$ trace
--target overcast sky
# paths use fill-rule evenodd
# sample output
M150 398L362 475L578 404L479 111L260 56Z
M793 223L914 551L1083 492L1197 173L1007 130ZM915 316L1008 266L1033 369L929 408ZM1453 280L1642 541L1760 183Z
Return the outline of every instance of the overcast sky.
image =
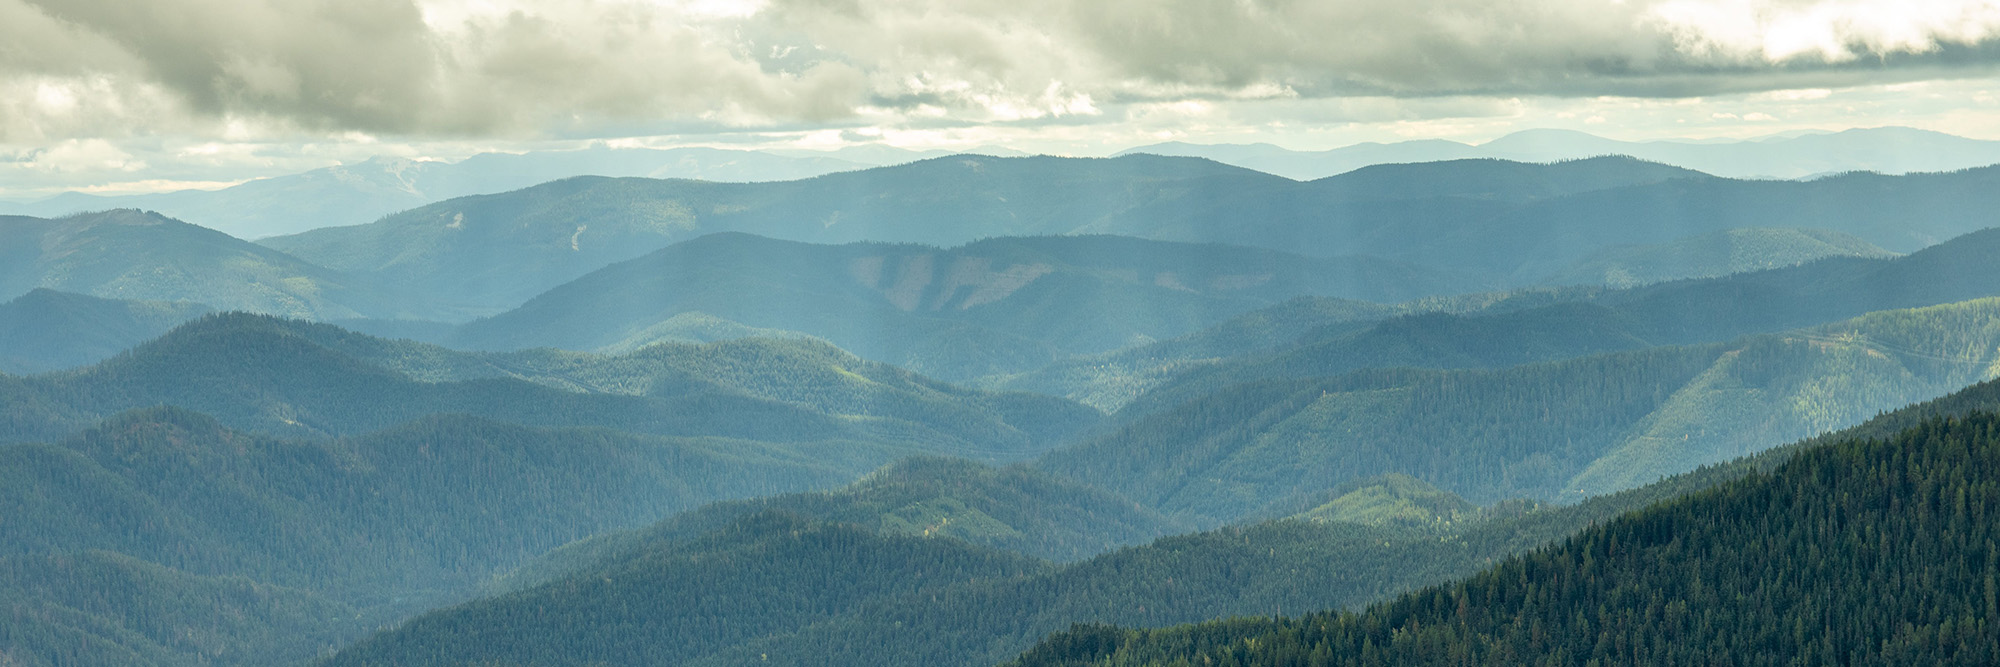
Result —
M2000 0L169 0L0 0L0 196L18 197L68 188L115 192L226 183L384 155L454 159L479 151L571 146L590 139L659 146L829 147L869 141L919 149L999 145L1039 152L1093 156L1155 141L1266 142L1306 150L1421 137L1481 142L1515 130L1558 126L1621 139L1748 137L1798 130L1903 125L2000 140Z

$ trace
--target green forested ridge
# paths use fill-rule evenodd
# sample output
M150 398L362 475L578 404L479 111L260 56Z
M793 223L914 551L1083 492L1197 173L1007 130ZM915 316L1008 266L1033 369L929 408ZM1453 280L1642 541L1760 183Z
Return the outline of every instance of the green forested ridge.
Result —
M1175 244L1114 237L1038 237L991 239L953 248L875 243L826 246L720 233L680 243L637 259L606 267L533 298L519 308L463 326L446 342L465 348L502 349L547 346L576 350L627 349L657 326L688 313L701 313L753 327L795 331L822 337L858 354L949 379L1025 371L1067 356L1096 353L1186 333L1255 308L1305 294L1344 294L1394 300L1459 291L1474 283L1436 276L1433 272L1363 259L1313 259L1271 251L1214 245Z
M416 289L445 303L452 314L493 314L596 269L704 234L736 230L795 241L830 243L869 241L955 245L987 237L1059 234L1112 234L1167 241L1232 243L1321 256L1360 254L1462 270L1508 285L1530 285L1608 246L1668 243L1693 235L1749 227L1796 227L1844 232L1891 250L1908 251L1990 225L1995 169L1902 176L1853 175L1801 183L1720 179L1617 157L1551 165L1474 161L1409 165L1300 183L1197 159L1137 155L1111 159L952 157L784 183L722 184L675 180L576 178L511 192L438 202L368 224L267 239L263 243L330 268ZM1390 170L1408 182L1384 186Z
M1355 609L1390 595L1471 574L1504 559L1645 506L1768 471L1802 451L1848 439L1886 436L1930 418L2000 408L2000 382L1987 382L1939 399L1886 414L1852 429L1569 506L1502 505L1449 521L1417 525L1391 520L1378 525L1291 519L1167 538L1021 578L959 579L902 595L873 600L796 629L742 641L696 661L671 638L652 640L651 662L720 665L769 662L777 664L978 665L1002 661L1034 645L1042 636L1082 621L1154 627L1234 616L1263 615L1335 608ZM500 598L438 614L434 623L379 636L348 657L415 656L400 664L457 664L474 655L504 662L539 653L474 651L448 636L485 619L537 618L536 632L574 633L586 630L563 627L569 605L597 606L588 596L561 597L558 583L532 597ZM1433 499L1432 508L1453 508L1451 497L1391 478L1350 485L1342 495L1385 493ZM669 549L719 525L709 521L655 547ZM626 646L646 642L645 638L606 639ZM586 571L573 577L579 586L596 578ZM551 658L548 664L582 664L582 660Z
M355 609L309 592L262 584L237 576L197 576L111 552L83 551L70 553L0 556L0 629L0 653L10 666L55 667L74 665L168 666L181 665L263 665L296 664L351 639L367 625L353 621Z
M1889 259L1834 258L1788 268L1614 290L1595 289L1537 290L1504 297L1490 304L1463 298L1400 305L1398 315L1363 327L1341 315L1319 316L1325 325L1312 327L1313 311L1293 309L1294 329L1305 331L1287 344L1250 349L1232 358L1176 359L1139 349L1140 360L1129 365L1150 371L1138 376L1103 373L1109 384L1143 389L1129 404L1097 403L1100 408L1116 408L1129 418L1182 402L1230 384L1275 377L1309 377L1378 367L1481 368L1570 358L1593 353L1715 341L1837 321L1876 311L1927 306L2000 295L2000 272L1989 258L2000 255L2000 229L1969 234L1907 256ZM1089 397L1083 390L1058 385L1058 394Z
M739 231L811 242L882 241L956 245L984 237L1072 233L1084 222L1154 197L1207 193L1286 179L1201 160L1150 158L1119 160L1072 160L1056 158L997 158L967 155L782 183L729 184L679 180L572 178L508 193L460 198L413 209L368 225L323 229L261 242L336 269L381 276L485 313L499 312L596 269L710 232Z
M37 288L122 300L199 302L218 309L255 311L292 317L322 319L365 316L396 317L404 314L398 295L367 280L318 266L269 248L151 212L115 210L52 219L0 217L0 299L12 299Z
M1984 299L1919 309L1881 312L1840 323L1718 344L1654 348L1494 370L1365 370L1319 378L1263 380L1233 385L1139 417L1107 435L1048 454L1038 466L1110 489L1180 518L1204 524L1250 516L1273 499L1330 488L1350 479L1401 472L1483 504L1520 496L1567 501L1626 488L1864 420L1879 411L1937 396L2000 373L2000 300Z
M325 325L306 325L260 316L232 314L206 317L111 360L76 371L24 378L0 377L0 437L13 442L56 438L112 413L167 403L212 414L232 426L284 435L333 435L365 432L435 413L461 413L538 426L595 426L662 435L716 436L797 443L807 451L868 469L909 453L949 453L990 460L1027 457L1094 419L1090 410L1055 399L961 391L898 370L870 365L826 347L799 343L738 344L702 363L735 366L736 385L722 376L707 385L686 380L703 369L693 362L676 366L671 351L639 352L653 362L628 364L617 379L644 387L649 395L568 391L509 377L424 383L404 372L448 380L454 373L479 378L511 366L509 361L351 334ZM549 356L546 373L526 373L553 384L589 361ZM814 374L853 379L845 384L813 385Z
M1804 229L1743 228L1702 234L1661 244L1611 247L1594 253L1545 280L1549 284L1586 284L1625 287L1690 278L1702 278L1791 266L1829 257L1889 257L1893 254L1852 235L1833 231Z
M819 521L832 521L864 527L886 534L948 537L1056 561L1074 561L1186 528L1130 501L1090 487L1060 480L1021 466L994 468L956 459L917 457L896 462L840 489L716 503L668 518L645 528L598 536L563 547L495 583L499 588L512 590L641 557L646 553L684 543L739 518L760 512L775 511Z
M1065 360L1025 374L982 379L987 385L1064 396L1109 411L1119 411L1137 400L1150 405L1169 404L1185 399L1190 387L1231 375L1207 368L1225 360L1254 361L1316 342L1340 339L1380 327L1394 317L1417 317L1417 321L1454 322L1448 315L1503 315L1553 306L1572 305L1605 291L1595 287L1546 287L1423 298L1391 305L1322 297L1298 297L1274 306L1247 312L1219 325L1176 338L1101 354ZM1382 358L1354 361L1362 366L1434 365L1430 359L1417 356L1416 348L1437 344L1442 336L1428 335L1401 342L1375 341L1374 347L1401 350L1401 361ZM1386 327L1378 337L1396 336L1396 327ZM1468 354L1454 353L1442 357L1459 361ZM1509 350L1512 358L1524 356ZM1127 411L1128 416L1146 409Z
M999 393L964 389L886 364L861 359L821 340L806 339L733 339L703 344L659 343L621 354L607 355L539 349L502 353L463 352L427 344L362 335L330 325L263 319L259 323L351 357L428 383L510 378L572 391L669 399L717 393L780 402L834 415L919 423L951 436L982 443L1056 442L1099 418L1091 410L1062 400L1028 393Z
M1718 346L1647 350L1499 370L1367 370L1329 378L1263 381L1236 385L1140 419L1108 435L1048 454L1038 466L1108 488L1172 515L1210 525L1246 515L1275 498L1332 487L1351 479L1401 471L1482 504L1524 495L1553 499L1572 474L1613 446L1619 435L1658 409L1725 352Z
M156 338L175 326L211 311L207 306L196 303L113 300L38 288L0 305L0 373L33 374L86 365L108 358L139 343Z
M1047 567L1039 561L954 540L879 533L852 526L807 520L780 512L762 512L739 519L684 545L652 552L610 568L430 614L346 648L324 665L443 664L681 664L758 636L800 627L873 601L898 597L955 581L1015 578Z
M1426 368L1485 368L1577 357L1592 353L1714 341L1828 322L1880 310L1925 306L2000 294L2000 276L1985 258L2000 252L2000 234L1981 231L1902 258L1873 260L1829 260L1788 268L1614 290L1599 288L1536 289L1424 299L1386 307L1307 297L1243 314L1226 323L1176 339L1057 363L1033 372L991 381L990 385L1066 396L1130 418L1175 405L1231 384L1273 377L1313 377L1357 369L1402 366Z
M30 656L61 655L68 637L110 651L158 652L160 664L187 664L200 654L224 664L264 664L269 655L307 656L357 632L463 596L484 580L562 544L717 500L826 488L854 478L853 465L766 444L736 440L644 437L602 430L547 430L506 425L465 417L435 416L378 433L333 440L282 440L231 431L208 417L174 408L155 408L118 416L63 442L0 447L0 573L53 572L62 576L63 596L22 598L20 623L0 632L0 651ZM235 619L216 629L199 626L206 609L254 608L270 606L271 618ZM23 573L6 585L30 592L57 585ZM323 625L299 637L286 627Z
M1551 547L1511 559L1463 582L1426 589L1357 613L1315 613L1291 619L1246 619L1148 631L1086 625L1053 637L1015 661L1013 665L1144 665L1715 664L1992 664L2000 659L1993 626L1999 621L2000 548L1994 546L2000 500L2000 417L1979 413L1960 418L1930 421L1888 439L1850 440L1801 452L1769 473L1758 473L1594 527Z

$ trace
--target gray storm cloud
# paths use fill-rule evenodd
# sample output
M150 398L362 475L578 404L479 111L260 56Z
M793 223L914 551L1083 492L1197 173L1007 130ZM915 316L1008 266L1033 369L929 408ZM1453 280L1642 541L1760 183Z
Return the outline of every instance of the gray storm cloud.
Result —
M628 0L498 3L498 10L452 14L409 0L0 0L0 138L16 142L199 128L267 127L419 135L533 135L624 123L687 122L726 127L916 118L970 122L1031 122L1100 114L1111 105L1193 99L1441 95L1678 96L1984 74L2000 57L2000 0L1349 0L771 0L717 15L689 11L692 2Z

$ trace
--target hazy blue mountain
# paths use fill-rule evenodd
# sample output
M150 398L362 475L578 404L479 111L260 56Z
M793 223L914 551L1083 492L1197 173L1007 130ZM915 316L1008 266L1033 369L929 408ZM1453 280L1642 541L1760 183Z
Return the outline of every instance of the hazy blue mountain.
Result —
M1988 209L2000 202L2000 166L1949 173L1894 176L1851 174L1806 182L1681 178L1511 204L1489 198L1445 197L1356 202L1322 190L1331 179L1261 192L1245 191L1208 198L1142 206L1093 223L1088 231L1177 241L1219 241L1312 254L1343 253L1379 256L1475 272L1517 285L1532 284L1610 246L1666 243L1693 235L1749 227L1803 228L1844 232L1891 251L1908 252L1992 225Z
M392 213L451 198L513 190L548 181L583 175L681 178L731 182L792 180L875 165L824 156L785 157L761 152L702 148L652 149L594 147L581 150L480 154L455 162L383 157L289 175L255 180L219 190L188 190L155 194L105 196L70 193L31 203L0 206L4 212L51 218L78 212L125 208L153 210L246 239L297 233L318 228L369 223Z
M348 435L379 429L431 414L460 413L513 423L555 427L601 427L661 435L726 437L777 443L789 451L809 452L827 466L847 466L856 474L913 453L949 454L987 460L1017 460L1044 450L1095 420L1096 412L1055 398L963 391L894 369L868 364L829 347L774 341L705 349L652 348L624 361L553 357L536 366L523 360L465 355L434 347L368 338L331 328L250 315L208 316L103 363L68 373L21 378L0 376L0 443L53 439L117 412L154 405L174 405L211 414L233 427L291 436ZM598 384L624 383L620 391L598 391Z
M1951 171L2000 163L2000 143L1894 126L1726 142L1647 141L1625 142L1567 130L1526 130L1477 145L1435 139L1390 143L1367 143L1321 151L1292 151L1267 144L1205 145L1174 142L1127 149L1119 154L1141 153L1205 158L1300 180L1314 180L1374 165L1482 158L1548 162L1621 154L1725 177L1791 179L1854 171L1897 173Z
M1312 308L1295 308L1278 316L1291 319L1287 329L1307 332L1282 345L1238 349L1233 360L1178 357L1170 347L1133 349L1125 359L1091 368L1090 373L1069 373L1060 367L1010 383L997 384L1074 397L1092 396L1087 379L1125 388L1094 405L1137 415L1185 400L1228 384L1272 377L1308 377L1383 367L1458 368L1495 367L1661 345L1701 343L1838 321L1874 311L1920 307L2000 295L2000 272L1988 258L2000 252L2000 229L1973 233L1905 256L1877 259L1838 256L1798 266L1707 279L1678 281L1618 290L1575 288L1526 291L1435 300L1398 306L1394 318L1360 319L1319 314ZM1264 316L1253 312L1245 317L1253 322Z
M2000 300L1986 299L1921 309L1876 313L1846 322L1701 346L1652 348L1494 370L1359 370L1343 373L1293 365L1276 375L1295 377L1230 384L1156 406L1113 434L1046 455L1040 465L1051 471L1087 480L1177 517L1200 522L1234 521L1273 499L1330 488L1350 479L1400 472L1482 504L1519 496L1565 501L1609 493L1860 421L1883 410L1929 398L1995 375L2000 347Z
M383 278L455 305L466 314L488 315L511 308L542 292L617 261L635 258L670 244L719 231L739 231L792 240L829 243L871 241L956 245L988 237L1071 233L1088 221L1160 196L1199 196L1285 180L1207 161L1154 158L1091 160L958 156L783 183L729 184L676 180L576 178L512 192L447 201L400 213L371 224L265 239L265 244L335 269Z
M761 152L792 158L829 158L865 164L871 166L890 166L916 161L960 154L999 157L1024 157L1031 154L1000 146L986 145L960 150L947 150L937 149L919 150L905 149L879 144L859 144L828 150L800 149L768 149Z
M1896 255L1858 238L1838 232L1804 229L1745 228L1699 235L1662 244L1614 247L1601 250L1544 280L1551 284L1599 284L1614 287L1625 287L1690 278L1706 278L1790 266L1828 257L1857 257L1884 258Z
M1702 172L1621 157L1594 157L1537 164L1495 159L1468 159L1406 164L1375 165L1309 183L1301 191L1310 192L1312 197L1334 202L1357 202L1414 200L1447 197L1519 203L1628 186L1647 185L1685 179L1711 180L1711 176Z
M746 397L806 408L858 423L889 422L921 423L949 437L991 444L1037 442L1053 445L1100 417L1089 408L1046 396L973 390L946 384L901 368L862 359L821 340L753 338L700 343L658 342L633 351L607 355L540 349L501 353L463 352L411 341L392 341L351 332L331 325L265 320L260 323L351 358L420 381L434 383L497 379L521 380L566 391L670 399L709 394Z
M2000 204L2000 168L1908 176L1850 175L1805 182L1735 181L1626 158L1603 158L1544 165L1484 160L1382 166L1304 184L1199 159L1136 155L1113 159L950 157L782 183L737 184L598 178L570 179L513 192L439 202L369 224L266 239L266 244L318 264L422 293L446 304L432 320L496 314L596 269L711 232L738 231L806 243L909 242L949 246L1002 235L1107 234L1169 241L1230 243L1316 256L1380 255L1420 266L1443 266L1504 287L1532 285L1608 247L1665 243L1700 234L1749 227L1789 227L1843 232L1900 253L1985 227L1992 221L1982 213Z
M1030 372L994 379L995 387L1061 396L1110 412L1116 412L1142 394L1188 370L1229 357L1243 357L1287 347L1308 333L1364 330L1381 321L1406 312L1404 307L1322 297L1298 297L1279 304L1245 313L1220 324L1178 337L1106 353L1062 360Z
M1355 294L1389 301L1450 292L1472 282L1444 273L1363 258L1315 259L1264 250L1213 245L1160 243L1127 238L1060 236L992 239L954 248L872 243L826 246L774 240L742 234L718 234L678 244L635 260L604 268L532 299L520 308L463 326L448 343L474 349L512 349L547 346L576 350L623 349L675 317L699 312L749 326L800 332L827 339L858 354L950 380L1033 369L1065 356L1096 353L1187 333L1252 309L1303 294Z
M403 312L395 299L369 283L218 232L149 212L118 210L49 219L19 217L0 218L0 298L11 299L40 287L103 298L144 301L190 301L225 310L239 310L310 319L327 319L366 316L394 317Z
M205 305L183 302L132 301L103 299L40 288L0 305L0 373L33 374L93 364L138 344L157 337L183 323L212 311Z

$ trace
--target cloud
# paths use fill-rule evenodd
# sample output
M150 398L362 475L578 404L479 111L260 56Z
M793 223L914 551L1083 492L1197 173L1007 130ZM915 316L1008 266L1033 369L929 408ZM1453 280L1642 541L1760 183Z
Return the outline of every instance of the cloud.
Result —
M1837 87L1987 74L2000 59L2000 0L1094 0L28 0L0 0L0 141L18 144L163 133L232 137L345 132L424 137L608 136L622 132L837 127L1117 122L1195 102L1350 100L1345 115L1365 115L1383 99L1637 96L1669 97Z

